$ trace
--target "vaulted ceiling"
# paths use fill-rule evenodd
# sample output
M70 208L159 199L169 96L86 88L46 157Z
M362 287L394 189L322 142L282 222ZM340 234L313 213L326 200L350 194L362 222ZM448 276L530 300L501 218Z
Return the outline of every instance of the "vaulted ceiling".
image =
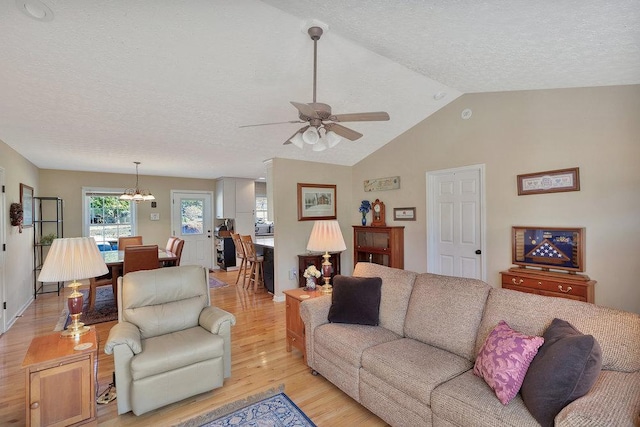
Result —
M41 168L127 173L134 173L133 161L141 161L140 174L208 178L231 176L256 178L264 175L264 160L277 157L353 165L464 93L635 84L640 83L640 3L636 0L550 0L534 1L415 0L399 1L377 0L238 0L133 1L123 0L0 0L0 139ZM318 101L330 104L334 113L388 111L391 121L343 123L365 135L355 142L345 141L322 153L283 144L301 125L289 124L242 128L249 124L298 120L290 100L305 103L312 101L313 43L305 31L313 24L326 28L318 44Z

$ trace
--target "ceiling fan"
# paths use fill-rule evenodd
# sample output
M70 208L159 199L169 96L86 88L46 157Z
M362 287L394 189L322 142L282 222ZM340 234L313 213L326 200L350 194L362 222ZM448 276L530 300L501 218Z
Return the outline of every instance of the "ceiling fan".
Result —
M364 135L338 123L343 122L370 121L386 121L390 119L388 112L375 112L340 114L333 114L331 108L328 104L316 102L317 50L317 42L323 33L323 28L315 26L308 28L308 33L314 43L313 95L313 103L290 102L298 111L301 120L240 126L247 127L289 123L309 123L285 141L283 145L292 144L302 149L305 143L311 145L314 151L323 151L336 145L344 138L355 141Z

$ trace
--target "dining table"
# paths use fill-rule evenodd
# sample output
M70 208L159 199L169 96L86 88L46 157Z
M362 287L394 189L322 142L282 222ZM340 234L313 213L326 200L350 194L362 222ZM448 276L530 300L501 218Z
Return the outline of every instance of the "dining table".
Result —
M124 260L124 250L119 250L117 251L102 251L101 255L111 274L112 286L114 294L114 298L117 302L117 280L123 270ZM159 266L172 261L177 261L178 257L175 253L158 248L158 252ZM93 278L89 280L96 280Z

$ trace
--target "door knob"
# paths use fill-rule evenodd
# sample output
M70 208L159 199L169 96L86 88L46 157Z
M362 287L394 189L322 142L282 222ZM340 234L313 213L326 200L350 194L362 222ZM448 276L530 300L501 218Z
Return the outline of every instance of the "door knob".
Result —
M479 250L479 249L475 251L475 254L480 255L482 253L481 250Z

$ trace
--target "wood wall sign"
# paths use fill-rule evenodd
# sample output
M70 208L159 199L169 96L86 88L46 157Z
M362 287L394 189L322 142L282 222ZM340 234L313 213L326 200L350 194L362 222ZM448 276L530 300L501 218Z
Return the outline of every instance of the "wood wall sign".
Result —
M559 192L580 191L579 176L579 167L574 168L563 169L527 174L517 175L517 179L518 195L524 195L550 193Z
M378 191L400 189L400 176L393 176L395 177L380 178L368 180L364 180L364 192Z

